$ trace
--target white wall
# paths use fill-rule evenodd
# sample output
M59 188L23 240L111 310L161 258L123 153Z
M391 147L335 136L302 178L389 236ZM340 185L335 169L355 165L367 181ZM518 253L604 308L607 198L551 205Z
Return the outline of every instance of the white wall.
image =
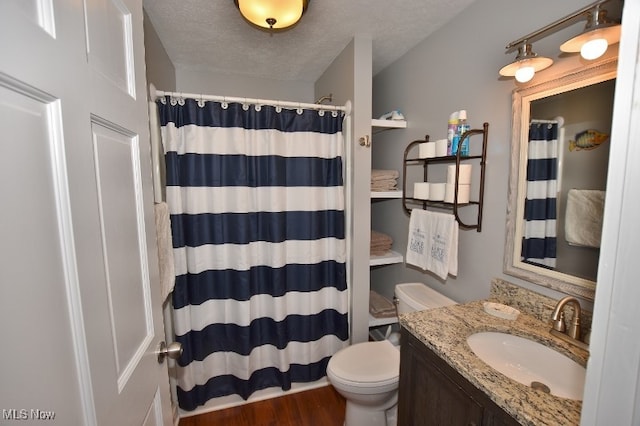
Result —
M390 295L396 282L422 281L455 300L462 302L488 297L492 277L499 277L554 298L563 297L560 293L502 274L503 263L510 149L511 115L511 92L518 87L513 79L499 77L498 70L515 58L515 54L504 54L504 48L509 42L536 30L584 6L584 0L520 2L505 0L483 0L472 4L447 25L419 44L400 59L374 77L373 95L374 117L399 107L408 120L408 129L384 133L385 140L378 142L373 151L374 168L400 168L404 148L412 141L429 134L433 140L445 137L448 117L451 112L466 108L472 128L480 128L485 121L490 123L482 232L461 230L459 241L459 270L457 278L450 277L445 284L433 275L400 265L378 268L372 275L372 286L383 294ZM557 61L554 66L536 75L531 84L582 65L576 56L560 59L559 45L585 27L583 21L534 43L534 51ZM385 201L375 211L372 219L374 228L390 234L396 239L395 250L406 252L408 217L403 211L400 202Z
M348 243L348 276L350 292L350 335L352 344L368 340L369 260L369 250L362 250L362 246L368 247L370 225L369 214L369 196L370 180L368 171L371 163L371 152L369 148L360 146L356 141L360 135L369 134L371 130L371 117L370 113L372 98L371 88L372 74L372 39L368 36L356 35L351 43L340 53L315 84L316 98L332 92L334 105L344 105L349 99L353 106L350 119L351 129L343 129L351 135L345 147L347 160L347 170L344 177L349 186L347 209L348 220L347 231L350 239Z
M144 16L144 31L145 57L147 84L154 84L157 89L168 91L174 91L176 86L176 78L175 69L150 20L145 11Z
M177 65L176 74L176 91L188 93L238 97L243 97L276 100L282 100L309 103L314 103L314 82L263 79L238 75L218 74L207 71L184 69Z

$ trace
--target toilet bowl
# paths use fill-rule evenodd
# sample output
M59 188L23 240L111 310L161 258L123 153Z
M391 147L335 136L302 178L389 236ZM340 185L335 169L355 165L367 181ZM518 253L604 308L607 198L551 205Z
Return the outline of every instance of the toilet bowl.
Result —
M395 410L397 405L400 356L399 349L386 339L378 342L365 342L352 345L339 351L333 355L327 366L327 376L329 381L346 400L345 426L395 426ZM398 314L456 304L456 302L420 283L403 283L395 286Z
M385 411L397 404L397 392L399 376L399 350L386 340L377 342L367 342L355 344L336 353L331 359L327 368L327 375L329 380L336 389L347 401L346 408L345 425L350 426L364 425L379 426L387 426Z

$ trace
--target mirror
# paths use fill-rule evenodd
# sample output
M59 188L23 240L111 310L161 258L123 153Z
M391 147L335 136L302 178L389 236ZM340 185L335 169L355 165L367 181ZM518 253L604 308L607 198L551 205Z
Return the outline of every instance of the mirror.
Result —
M564 75L553 80L515 90L513 94L513 117L510 172L504 266L505 273L546 287L589 300L594 300L607 171L617 60L613 58Z

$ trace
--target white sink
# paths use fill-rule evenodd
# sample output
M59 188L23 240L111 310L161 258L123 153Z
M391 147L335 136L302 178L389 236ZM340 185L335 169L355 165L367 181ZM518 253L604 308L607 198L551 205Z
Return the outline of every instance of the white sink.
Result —
M552 395L577 400L582 400L585 377L585 368L566 356L538 342L506 333L494 332L479 332L468 337L467 342L475 354L483 361L496 370L510 378L525 385L544 390L545 385Z

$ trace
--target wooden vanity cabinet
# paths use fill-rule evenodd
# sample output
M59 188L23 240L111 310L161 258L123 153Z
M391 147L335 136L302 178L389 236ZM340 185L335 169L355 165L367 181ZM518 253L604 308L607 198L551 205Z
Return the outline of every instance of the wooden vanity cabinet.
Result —
M403 327L401 333L401 353L398 412L398 426L453 425L473 425L477 426L520 425L517 421L499 407L484 393L479 390Z

